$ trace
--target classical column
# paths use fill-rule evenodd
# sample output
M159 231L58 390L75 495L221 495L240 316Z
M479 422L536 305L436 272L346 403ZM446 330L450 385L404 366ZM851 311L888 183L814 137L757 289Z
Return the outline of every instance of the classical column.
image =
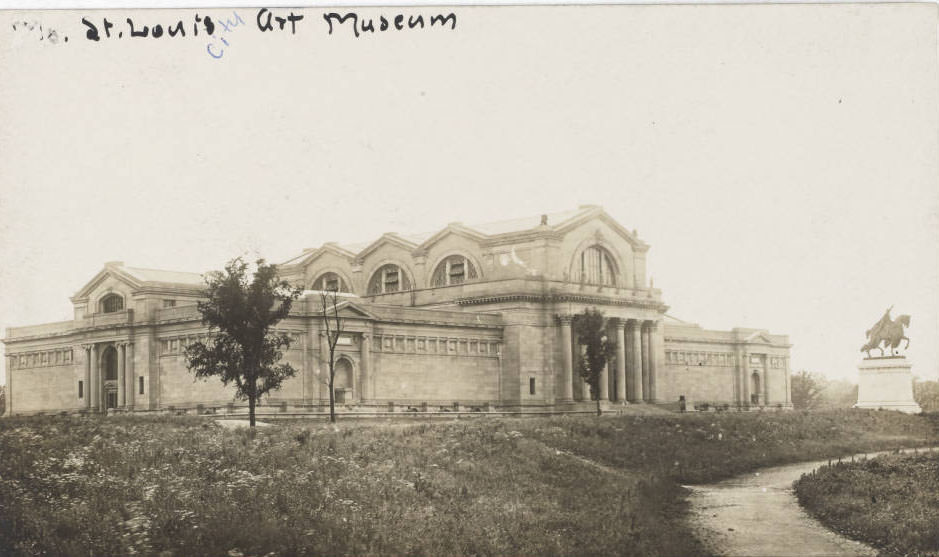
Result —
M126 343L121 342L121 343L116 344L118 363L117 384L118 391L117 395L118 399L117 403L118 407L125 407L125 349Z
M791 371L789 365L789 357L783 359L783 368L785 380L785 402L786 406L791 405Z
M651 401L651 389L650 385L651 365L651 335L650 328L647 322L643 322L640 328L641 332L642 375L642 390L644 394L643 400Z
M742 391L743 405L750 405L750 389L751 379L749 369L749 355L743 346L739 348L742 384Z
M629 400L635 402L643 402L643 360L641 336L641 323L638 321L631 321L628 330L628 336L630 337L629 366L629 377L631 380L630 388L628 391Z
M131 411L135 405L135 385L134 362L134 344L128 341L125 345L126 360L125 365L125 373L126 377L125 386L126 408Z
M648 399L655 402L658 398L657 389L657 381L660 374L665 363L665 353L664 320L658 320L650 323L650 373Z
M6 373L7 377L5 398L6 410L6 416L13 416L13 366L9 366Z
M616 378L615 382L616 388L616 400L621 403L626 401L626 377L625 322L621 319L615 321L615 336L617 353L616 354Z
M771 360L769 354L764 356L763 399L763 404L768 406L769 402L769 386L770 366Z
M580 345L575 343L575 347L579 351L578 366L577 372L575 380L580 385L581 401L588 401L592 399L591 393L589 385L582 375L580 367L584 365L584 357L586 349L586 345Z
M83 344L82 347L84 351L84 377L83 390L84 406L86 410L91 409L91 391L92 393L91 384L91 354L92 345L88 344Z
M91 344L89 350L89 355L90 379L91 379L88 391L90 396L90 406L93 411L98 411L100 394L99 389L100 377L97 362L97 347L95 344Z
M362 335L361 342L361 381L359 401L364 401L372 398L372 394L370 390L370 337L367 333Z
M560 400L564 402L569 402L573 401L573 362L572 345L573 341L571 324L572 322L572 317L568 315L563 315L558 317L560 324L560 338L562 353L562 372Z
M328 343L325 330L319 333L320 357L320 364L319 384L318 391L320 400L324 399L324 389L326 390L325 395L325 400L329 400L329 395L328 391L329 385L329 354Z

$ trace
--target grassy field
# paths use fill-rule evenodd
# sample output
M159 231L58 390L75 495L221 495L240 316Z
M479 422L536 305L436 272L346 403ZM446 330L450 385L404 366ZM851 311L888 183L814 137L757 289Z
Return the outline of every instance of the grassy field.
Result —
M815 474L803 476L796 484L796 492L801 504L826 525L852 538L864 541L881 549L884 556L939 556L939 452L910 455L892 455L854 462L844 462L821 468Z
M874 450L934 443L939 439L939 419L884 412L844 411L826 413L732 414L460 420L430 424L378 422L329 424L288 422L257 431L229 430L197 417L132 418L21 418L0 420L0 555L423 555L704 555L685 524L685 483L713 481L761 466Z

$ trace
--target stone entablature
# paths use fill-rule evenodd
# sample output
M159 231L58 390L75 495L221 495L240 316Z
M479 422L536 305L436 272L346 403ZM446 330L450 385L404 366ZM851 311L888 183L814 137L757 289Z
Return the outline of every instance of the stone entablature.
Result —
M491 339L466 337L424 336L414 336L398 334L374 334L373 352L422 354L433 355L441 354L455 356L485 357L498 358L500 354L500 341Z
M7 354L7 369L23 369L43 367L52 367L64 365L70 365L73 361L73 349L70 347L60 349L22 352Z

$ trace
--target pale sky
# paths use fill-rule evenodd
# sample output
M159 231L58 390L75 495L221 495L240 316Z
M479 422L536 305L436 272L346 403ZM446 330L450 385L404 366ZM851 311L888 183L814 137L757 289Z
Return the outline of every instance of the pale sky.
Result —
M0 14L0 262L0 328L70 319L70 298L109 261L121 260L132 266L203 272L241 253L281 261L326 241L369 241L390 230L404 234L440 229L450 222L485 222L597 204L651 245L647 269L676 317L710 328L755 327L790 336L793 368L855 381L865 332L889 306L912 315L909 356L916 376L939 379L939 167L939 106L935 5L646 6L457 8L457 30L426 29L354 37L348 28L328 36L322 9L302 9L296 35L259 32L254 9L236 9L247 25L231 29L222 59L209 57L207 37L86 40L81 17L142 24L192 22L195 12L33 12L25 16L70 37L55 45L11 28L23 15ZM361 8L360 15L432 14L442 9ZM230 9L198 12L232 18Z

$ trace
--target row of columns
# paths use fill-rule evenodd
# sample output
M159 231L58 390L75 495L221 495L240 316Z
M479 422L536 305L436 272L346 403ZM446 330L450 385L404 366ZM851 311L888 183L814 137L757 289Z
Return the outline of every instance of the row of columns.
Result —
M106 394L107 394L102 356L109 345L117 351L117 408L133 409L135 405L134 381L135 377L133 361L133 354L134 346L132 342L117 342L115 343L101 343L83 344L81 348L85 349L84 391L85 407L89 411L103 412L107 410Z
M663 341L662 322L618 319L614 323L616 350L613 399L609 387L609 362L600 373L599 397L601 401L627 401L632 402L655 401L656 377L659 365L658 347ZM562 377L559 397L561 401L586 400L591 399L589 389L579 375L575 376L573 350L577 344L572 327L573 315L559 315L562 352Z

